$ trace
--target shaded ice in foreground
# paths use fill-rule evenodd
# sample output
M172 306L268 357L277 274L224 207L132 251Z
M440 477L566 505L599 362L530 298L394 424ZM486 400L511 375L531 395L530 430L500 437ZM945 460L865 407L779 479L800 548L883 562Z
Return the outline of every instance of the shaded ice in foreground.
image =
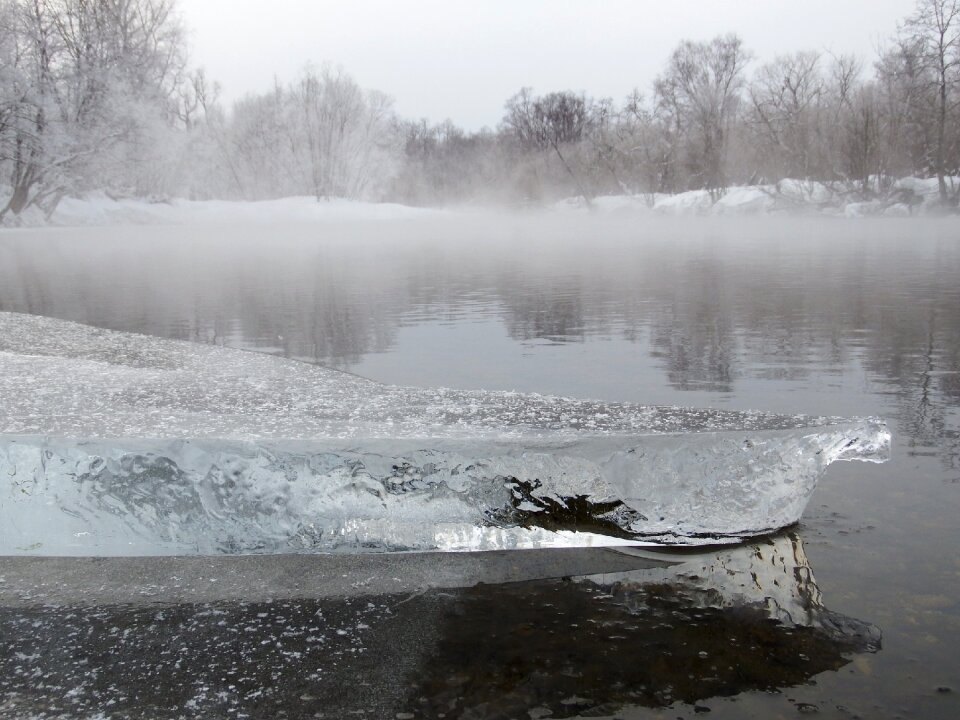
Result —
M774 716L790 694L779 692L845 666L857 655L879 651L883 639L878 627L831 611L824 602L798 536L782 535L696 552L628 548L524 553L433 554L126 558L0 557L0 633L7 651L0 654L0 717L91 717L107 709L116 717L182 718L189 708L202 708L205 717L350 717L363 711L367 717L632 717L629 707L674 707L673 715L694 715L674 705L757 691L779 694L760 705L762 716ZM293 563L300 571L274 575L272 568ZM238 564L257 568L236 574Z
M890 436L884 422L875 418L823 418L614 404L514 393L392 387L337 371L254 353L109 331L38 316L0 312L0 554L83 555L212 554L331 551L460 550L651 543L709 544L766 533L798 521L822 471L835 460L884 461L889 453Z

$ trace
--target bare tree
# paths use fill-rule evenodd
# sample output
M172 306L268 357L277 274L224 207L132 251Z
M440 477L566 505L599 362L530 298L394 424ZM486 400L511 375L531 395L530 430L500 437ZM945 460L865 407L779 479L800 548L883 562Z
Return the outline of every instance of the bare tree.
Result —
M540 97L534 96L530 88L524 88L507 101L504 125L517 139L522 147L529 150L545 150L552 149L587 205L591 204L592 193L587 190L580 175L574 171L568 159L569 150L586 137L591 122L590 105L584 95L571 92L554 92Z
M881 114L877 99L876 89L873 84L868 83L859 86L851 93L848 102L844 105L841 117L841 168L844 178L850 180L861 196L867 197L872 196L882 189L885 176L883 158L880 141L881 125Z
M954 160L952 170L956 170L955 158L950 158L950 150L955 150L956 138L954 128L950 127L958 102L957 93L960 80L960 0L918 0L916 11L907 21L901 31L919 50L922 58L930 72L930 88L935 98L935 126L934 171L937 178L941 203L946 205L949 199L946 179L949 161Z
M936 99L930 91L930 73L921 44L914 39L901 34L890 48L883 49L876 64L876 80L882 104L883 143L892 171L901 175L935 173L935 160L936 130L932 121L935 116Z
M753 135L758 141L758 164L775 169L777 176L805 179L822 175L824 170L819 161L819 137L824 99L824 80L820 67L820 54L815 52L799 52L794 54L778 57L758 70L748 89L749 105L746 119Z
M676 48L668 62L666 71L657 84L658 93L673 107L675 114L674 120L681 128L685 124L690 164L697 169L701 187L707 188L716 199L727 187L726 164L727 139L738 113L745 66L751 55L744 49L740 38L733 34L715 38L708 43L684 41Z

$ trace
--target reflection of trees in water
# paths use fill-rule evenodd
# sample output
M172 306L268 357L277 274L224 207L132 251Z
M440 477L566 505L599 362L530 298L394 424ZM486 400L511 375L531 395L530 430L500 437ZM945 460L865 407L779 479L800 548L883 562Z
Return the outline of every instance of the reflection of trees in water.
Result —
M129 240L117 241L35 244L24 241L0 246L0 309L44 314L110 328L189 340L246 347L334 365L355 364L364 353L384 350L391 342L404 278L375 271L371 264L360 261L348 247L318 249L314 242L292 247L200 241L195 245Z
M664 324L655 328L652 343L654 349L651 355L662 359L670 386L680 390L703 390L715 392L732 392L734 379L730 343L735 339L731 336L724 337L721 328L675 328Z
M566 587L543 583L536 586L484 587L462 595L460 614L449 617L438 647L414 692L420 700L411 704L422 717L438 717L445 711L456 718L469 711L491 718L521 717L532 708L549 708L549 717L611 716L624 706L665 707L675 702L693 703L752 690L774 690L805 683L815 674L845 666L851 653L866 649L851 639L838 638L813 627L790 628L771 620L761 608L743 607L733 610L701 605L701 600L669 585L633 589L626 607L621 588L612 588L614 599L606 598L607 588L579 584Z
M805 238L801 240L674 238L636 240L616 226L602 242L570 232L523 233L488 230L419 231L413 226L396 238L382 239L374 232L336 241L315 238L305 229L264 239L264 232L249 231L238 239L211 239L194 229L171 241L169 231L145 230L143 238L116 240L55 234L39 243L32 232L8 237L0 245L0 308L46 314L119 329L254 348L347 368L367 353L389 349L399 326L424 322L456 322L474 307L499 313L509 337L519 340L579 341L596 336L622 337L643 347L662 363L667 383L679 390L734 391L740 378L803 379L813 372L841 372L856 361L896 392L902 427L918 446L953 444L947 461L956 463L960 449L948 410L960 401L960 302L960 254L952 244L869 238Z
M880 632L875 626L827 611L798 537L783 535L753 544L681 556L682 563L674 568L598 576L565 583L549 582L476 587L460 595L458 611L451 614L412 695L414 708L425 717L437 717L442 713L478 713L486 717L516 717L535 707L549 709L549 717L612 715L625 706L665 707L677 701L689 703L756 690L776 690L807 682L815 674L847 665L852 654L880 649Z
M877 303L871 325L878 330L870 334L870 344L864 354L864 366L875 375L886 380L895 393L899 426L908 437L910 446L937 451L943 461L952 469L960 468L960 429L951 414L960 403L957 378L960 369L960 300L956 285L945 285L942 277L934 277L913 293L907 293L903 287L891 287L891 295Z
M554 342L573 342L582 341L586 332L583 307L583 290L577 284L569 283L558 285L526 287L516 278L506 286L509 290L503 294L503 319L510 337L519 341L542 339Z
M701 389L717 392L731 392L734 379L734 357L737 341L731 323L730 302L727 291L709 263L703 260L696 260L685 264L679 273L668 302L652 319L651 342L654 356L662 358L670 385L681 390Z
M344 717L362 708L372 717L395 717L402 711L420 717L526 717L529 709L548 708L552 717L612 715L625 706L665 707L677 701L688 703L755 690L776 690L808 682L816 674L844 667L854 654L877 651L881 640L876 627L826 610L798 538L786 535L753 544L682 556L679 567L565 580L540 580L431 591L412 595L364 596L312 599L276 603L0 609L0 709L15 715L87 716L101 710L123 717L226 717L236 714Z
M701 389L728 393L747 372L760 379L801 380L813 373L842 373L853 364L860 364L874 377L891 388L898 398L900 427L915 443L939 449L945 462L955 467L960 461L959 430L950 415L960 399L960 272L960 253L953 244L847 238L837 240L809 238L802 247L765 239L736 242L679 243L675 246L637 244L605 257L605 264L583 263L584 314L589 333L591 315L602 310L606 325L621 330L624 337L642 342L646 332L652 356L660 358L668 382L678 390Z

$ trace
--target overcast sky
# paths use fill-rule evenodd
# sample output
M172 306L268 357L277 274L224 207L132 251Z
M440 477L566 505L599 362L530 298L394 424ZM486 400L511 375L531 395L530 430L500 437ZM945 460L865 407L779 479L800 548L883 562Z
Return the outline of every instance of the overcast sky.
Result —
M270 88L275 75L285 82L293 79L307 63L340 65L364 87L383 91L394 97L396 110L405 117L439 121L448 117L467 129L496 125L502 116L503 102L524 85L540 92L568 89L620 100L636 86L645 92L680 39L702 40L731 31L739 33L760 62L784 52L809 48L857 54L872 62L876 47L894 32L898 22L913 10L914 0L516 0L198 0L178 0L190 34L192 61L221 83L225 102Z

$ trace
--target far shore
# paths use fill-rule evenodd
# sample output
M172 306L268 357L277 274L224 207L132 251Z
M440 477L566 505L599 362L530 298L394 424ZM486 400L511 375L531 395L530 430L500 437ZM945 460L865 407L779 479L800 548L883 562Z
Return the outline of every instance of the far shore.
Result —
M677 194L647 193L596 196L588 199L578 196L551 202L524 201L509 205L475 203L443 208L416 207L396 203L302 196L255 201L114 197L98 192L84 196L64 198L48 218L35 207L8 219L4 227L68 227L77 226L265 224L370 221L387 221L447 217L451 214L505 212L560 214L630 215L657 217L727 217L800 215L850 218L940 216L951 214L939 206L936 178L901 178L881 192L864 193L814 181L784 180L774 184L729 187L721 193L698 189Z

